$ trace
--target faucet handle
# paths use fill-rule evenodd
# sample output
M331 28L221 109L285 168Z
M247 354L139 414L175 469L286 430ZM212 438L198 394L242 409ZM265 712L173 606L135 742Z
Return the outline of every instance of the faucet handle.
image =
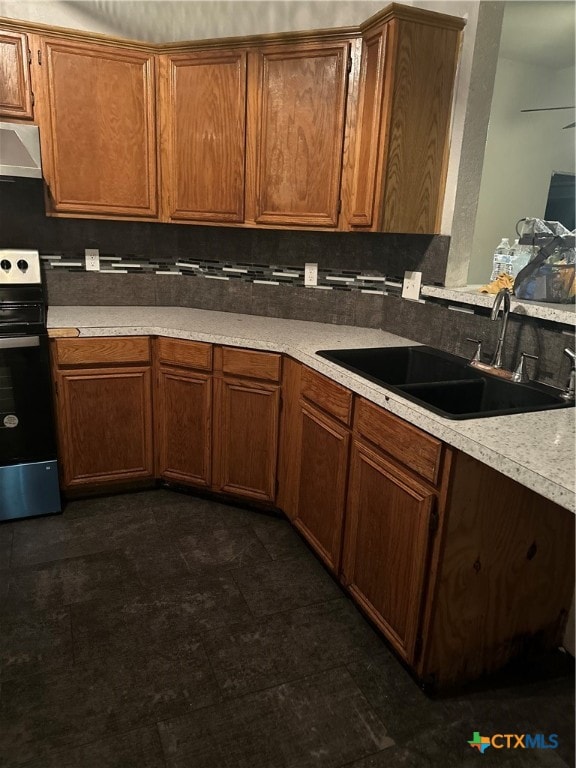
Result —
M521 354L519 363L512 376L512 381L519 383L525 383L529 381L529 378L526 372L525 365L525 359L527 358L535 360L538 360L538 356L533 355L523 352Z
M572 350L568 348L564 348L564 354L566 354L570 360L571 368L571 369L575 369L576 359L576 353Z
M477 339L467 338L466 341L476 344L477 348L475 353L470 362L472 363L477 362L481 362L481 347L483 342Z

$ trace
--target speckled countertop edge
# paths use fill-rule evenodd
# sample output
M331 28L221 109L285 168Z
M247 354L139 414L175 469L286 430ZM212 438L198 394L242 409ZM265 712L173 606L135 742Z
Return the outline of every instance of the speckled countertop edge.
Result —
M49 309L48 328L78 328L81 336L160 335L278 352L287 354L400 417L571 511L576 513L575 480L575 409L568 409L462 421L444 419L367 380L315 355L316 351L324 349L384 346L399 346L418 343L380 330L195 309L166 307L72 307L56 306Z
M529 317L534 317L558 323L572 326L576 326L576 310L574 304L550 304L526 301L522 301L512 297L511 302L511 309L513 313ZM436 286L422 286L421 293L422 295L470 305L491 308L494 302L494 296L479 292L480 286L470 286L458 288L447 288Z

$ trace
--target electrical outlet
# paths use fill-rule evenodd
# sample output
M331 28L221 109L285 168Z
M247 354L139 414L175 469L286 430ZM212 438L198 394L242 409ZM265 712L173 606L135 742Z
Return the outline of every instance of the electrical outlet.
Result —
M99 249L85 249L85 267L86 271L99 271L100 267L99 254Z
M402 297L404 298L418 301L420 296L420 292L422 273L420 272L405 271L402 292Z
M318 263L306 263L304 271L304 286L316 286L318 282Z

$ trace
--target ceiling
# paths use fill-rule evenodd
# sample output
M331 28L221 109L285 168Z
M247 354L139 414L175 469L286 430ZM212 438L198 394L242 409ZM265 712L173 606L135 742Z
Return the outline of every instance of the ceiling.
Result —
M521 2L506 2L500 47L500 56L506 58L554 69L563 69L575 66L575 38L576 4L571 0L563 2Z

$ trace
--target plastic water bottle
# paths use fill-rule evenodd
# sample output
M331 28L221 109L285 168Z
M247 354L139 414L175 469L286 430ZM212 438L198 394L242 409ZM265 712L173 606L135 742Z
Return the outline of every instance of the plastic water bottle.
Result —
M490 279L490 281L495 280L500 273L511 274L511 247L508 238L503 238L496 249L493 258L493 267Z
M518 274L530 261L533 255L533 247L529 245L524 245L520 244L518 239L516 239L510 251L511 276L515 278Z

